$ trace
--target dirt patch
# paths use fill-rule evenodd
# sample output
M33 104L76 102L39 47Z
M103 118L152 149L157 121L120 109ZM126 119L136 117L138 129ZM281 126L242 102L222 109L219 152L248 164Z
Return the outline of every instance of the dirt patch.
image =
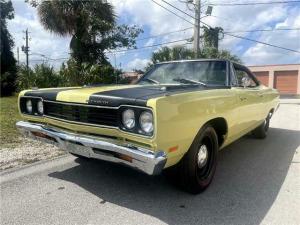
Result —
M20 138L16 143L10 146L0 147L0 171L3 170L14 167L18 167L27 164L46 159L49 159L61 155L65 154L65 151L61 150L56 147L52 145L43 143L38 141L34 141L29 139L24 138Z

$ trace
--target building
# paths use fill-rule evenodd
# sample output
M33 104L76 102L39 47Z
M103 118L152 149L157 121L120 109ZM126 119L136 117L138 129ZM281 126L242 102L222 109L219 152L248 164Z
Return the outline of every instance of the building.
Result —
M265 85L269 87L275 88L283 95L300 95L300 64L288 64L284 65L274 65L252 66L248 66L249 69L255 74L259 81L260 81Z
M134 83L144 74L134 71L132 72L124 72L121 76L123 77L121 78L128 79L130 83Z

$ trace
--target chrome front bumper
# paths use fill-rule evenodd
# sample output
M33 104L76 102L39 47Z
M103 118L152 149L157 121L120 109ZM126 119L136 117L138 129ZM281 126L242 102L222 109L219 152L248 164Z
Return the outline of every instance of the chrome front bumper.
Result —
M20 132L27 137L55 145L60 148L65 150L70 153L72 153L90 158L94 158L126 165L144 172L147 174L152 175L159 174L163 169L167 159L166 154L162 151L155 151L131 145L123 145L119 143L114 139L110 140L102 139L98 137L72 133L55 128L51 128L45 125L41 124L20 121L15 124L20 131Z

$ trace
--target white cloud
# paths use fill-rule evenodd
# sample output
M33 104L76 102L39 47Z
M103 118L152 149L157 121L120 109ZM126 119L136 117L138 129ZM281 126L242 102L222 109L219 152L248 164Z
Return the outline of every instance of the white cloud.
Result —
M112 4L113 4L118 15L123 14L127 14L131 19L133 23L142 26L150 26L150 31L152 35L182 29L193 25L175 16L159 6L149 0L129 0L123 1L115 0L111 0ZM171 3L181 8L186 5L176 1L174 1ZM192 24L194 19L185 16ZM160 4L165 5L164 3L159 0L156 1ZM184 7L183 10L187 10ZM184 17L184 14L180 14Z
M213 26L219 26L223 27L225 31L237 31L259 29L300 27L300 20L299 7L289 7L289 5L262 5L258 6L254 6L214 7L212 15L217 17L205 17L202 21ZM8 23L9 29L15 40L15 53L17 45L20 48L25 42L23 39L24 35L22 31L28 28L31 36L30 47L31 52L41 53L51 58L59 58L68 57L70 37L59 37L43 29L37 17L36 9L20 0L14 0L13 3L15 10L15 18ZM177 17L149 0L111 0L115 8L116 14L121 18L124 23L139 25L149 32L150 36L182 29L193 26L191 24ZM220 48L229 50L239 55L246 64L262 64L291 63L300 62L299 54L286 51L258 44L227 36L220 43ZM296 31L282 31L247 33L236 33L240 36L246 36L251 35L250 38L293 49L300 51L300 30ZM148 62L145 56L144 51L134 51L123 53L117 53L116 58L119 65L120 61L126 69L141 68ZM145 41L142 46L173 41L192 37L193 33L192 29L182 32L174 33ZM188 10L185 4L178 1L169 2L193 16L193 12ZM193 19L177 11L159 0L156 0L161 4L187 19L193 24ZM34 59L41 59L41 57L36 55L30 56L32 66ZM20 57L21 63L25 61L24 53L20 52ZM58 67L62 61L49 61ZM123 58L129 61L128 65L124 65ZM114 64L114 57L110 55L111 62ZM175 43L170 45L182 44L186 42Z
M144 46L150 46L154 44L155 43L155 39L154 38L150 38L145 44Z
M207 17L202 19L202 21L213 26L219 26L223 27L225 31L238 31L258 29L269 29L273 27L300 27L300 22L299 7L290 7L287 5L260 5L256 6L245 6L223 7L214 6L212 16L214 17ZM129 0L120 2L119 0L112 0L118 14L122 13L127 14L133 23L149 27L151 35L173 31L192 26L192 25L173 15L152 2L144 0ZM220 43L220 48L229 50L239 55L246 64L262 64L289 63L300 62L298 53L293 53L240 39L228 36L226 36ZM247 33L237 33L237 35L244 37L251 35L249 38L293 49L299 49L299 42L300 38L299 31L273 31L275 32ZM173 41L191 37L193 33L192 29L187 31L163 36L158 43ZM180 3L179 1L173 1L170 3L192 15L194 14L187 9L185 4ZM157 1L161 4L181 15L193 22L193 19L188 17L165 4L161 1Z
M20 54L19 53L21 63L25 63L25 54L21 50L21 46L25 45L25 34L24 32L27 28L29 32L29 42L30 52L29 61L31 66L41 62L46 59L39 54L45 55L46 57L58 60L52 60L48 62L56 68L60 66L63 61L65 61L60 58L68 58L69 46L70 37L61 37L51 33L43 28L39 21L36 9L32 7L28 4L23 1L13 1L13 6L15 10L15 15L14 19L8 21L8 28L12 35L14 39L15 43L14 52L16 56L18 46Z
M289 51L260 44L254 44L241 56L247 64L275 64L296 63L300 63L300 54L298 53ZM292 31L283 31L263 32L259 38L259 40L275 45L295 50L300 52L300 30L294 30ZM284 28L299 27L300 16L297 10L291 10L288 17L282 22L275 23L275 28Z
M127 66L127 70L142 69L144 69L150 61L149 59L145 59L135 58L135 59L128 63Z

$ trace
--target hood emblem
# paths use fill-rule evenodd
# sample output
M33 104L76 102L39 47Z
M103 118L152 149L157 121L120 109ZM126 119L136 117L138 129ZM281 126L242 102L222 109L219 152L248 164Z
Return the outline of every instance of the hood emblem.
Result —
M101 99L93 100L95 99L91 99L86 101L91 104L108 105L109 103L109 101Z

